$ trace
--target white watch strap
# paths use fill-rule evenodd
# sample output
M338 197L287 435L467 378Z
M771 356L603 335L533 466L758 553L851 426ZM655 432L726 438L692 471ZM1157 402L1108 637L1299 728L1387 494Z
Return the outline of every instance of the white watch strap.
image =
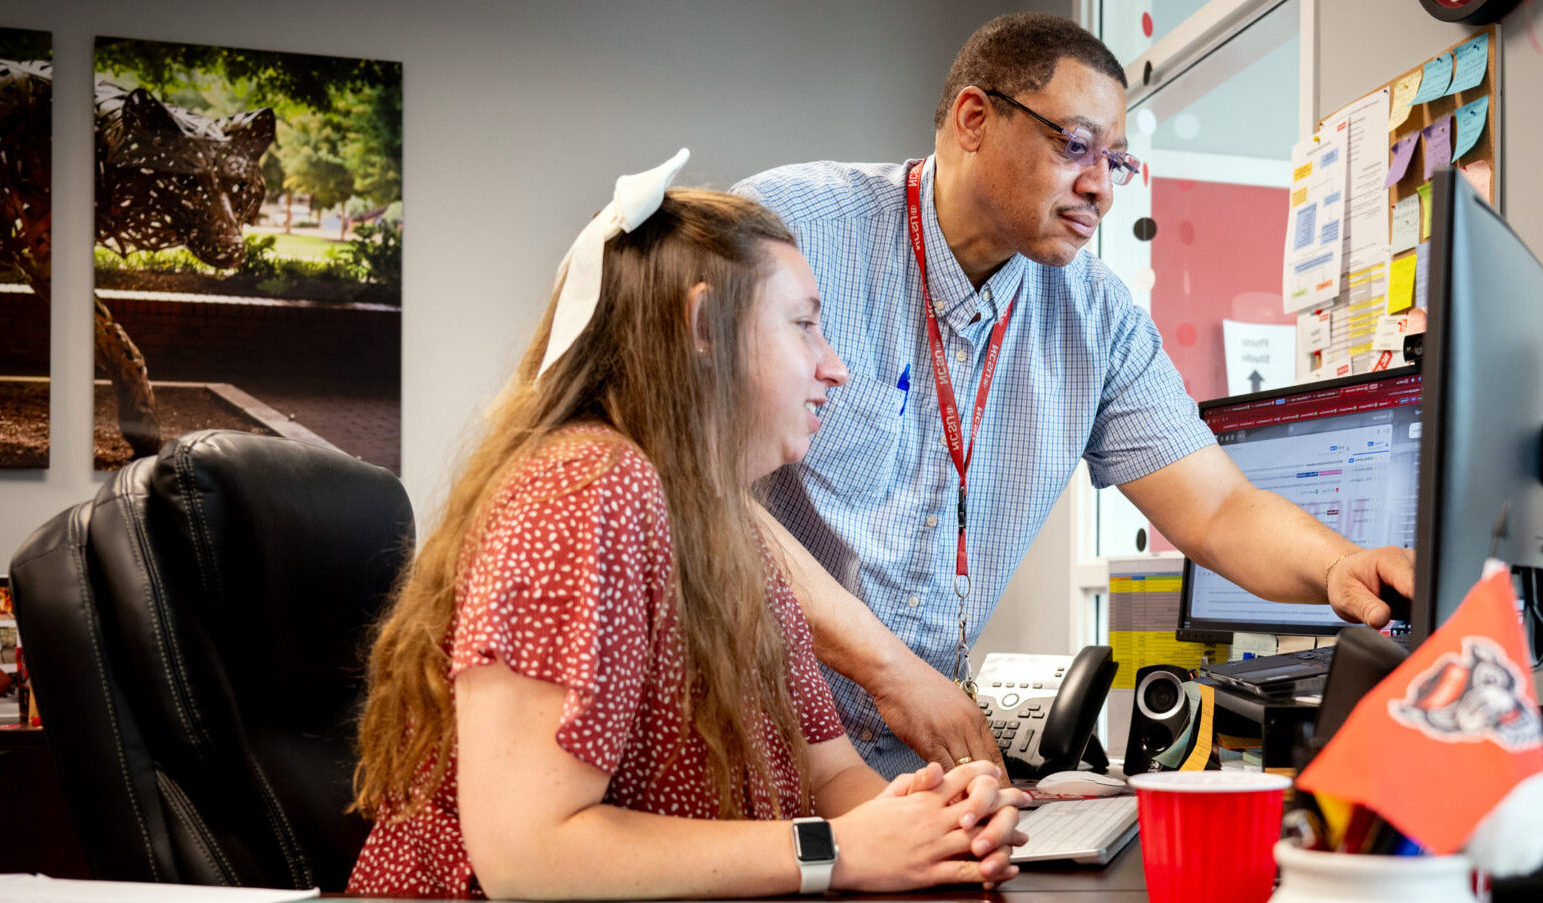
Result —
M832 859L811 861L797 858L800 871L800 894L823 894L829 889L839 848L832 838ZM798 852L798 823L825 822L823 818L811 817L794 819L795 854Z
M801 876L800 893L805 895L822 894L829 890L835 862L831 861L817 864L810 864L800 863Z

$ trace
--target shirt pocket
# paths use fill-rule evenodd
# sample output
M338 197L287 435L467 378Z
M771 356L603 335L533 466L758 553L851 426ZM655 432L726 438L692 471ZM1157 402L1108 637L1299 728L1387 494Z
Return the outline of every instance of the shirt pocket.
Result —
M814 437L803 465L813 481L834 494L874 495L885 492L893 485L902 423L901 411L908 393L880 380L851 371L847 385L830 390L828 403L820 410L821 429Z

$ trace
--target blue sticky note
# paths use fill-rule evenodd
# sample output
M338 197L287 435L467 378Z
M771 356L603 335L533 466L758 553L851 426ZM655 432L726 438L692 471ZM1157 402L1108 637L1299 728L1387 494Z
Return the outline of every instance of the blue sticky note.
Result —
M1488 94L1477 100L1458 108L1455 114L1456 135L1452 151L1452 160L1455 161L1476 144L1486 124L1490 98Z
M1451 163L1451 133L1452 117L1448 115L1422 130L1424 141L1424 176L1426 180L1431 179L1436 170Z
M1448 52L1428 61L1424 65L1421 86L1411 104L1425 103L1445 95L1451 82L1453 63L1452 53Z
M1384 188L1390 188L1402 179L1413 156L1419 134L1415 133L1397 141L1391 148L1393 156Z
M1452 94L1471 89L1479 85L1483 81L1487 67L1488 55L1488 32L1480 34L1456 48L1454 52L1454 66L1451 82L1445 93Z

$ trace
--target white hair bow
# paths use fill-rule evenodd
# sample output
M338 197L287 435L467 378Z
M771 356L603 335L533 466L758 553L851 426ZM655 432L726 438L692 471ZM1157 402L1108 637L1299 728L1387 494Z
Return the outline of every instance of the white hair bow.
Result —
M622 176L617 179L613 199L580 233L558 268L557 280L562 286L553 319L547 346L538 373L542 373L569 348L590 321L599 299L604 243L622 231L631 232L656 211L662 202L665 191L689 158L689 149L682 148L666 162L644 172Z

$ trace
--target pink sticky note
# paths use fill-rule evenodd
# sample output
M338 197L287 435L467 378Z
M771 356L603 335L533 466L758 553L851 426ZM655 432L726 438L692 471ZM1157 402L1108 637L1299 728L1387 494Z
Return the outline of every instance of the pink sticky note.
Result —
M1389 165L1388 177L1385 182L1384 188L1390 188L1402 179L1413 156L1419 134L1415 133L1397 141L1391 148L1393 158Z
M1438 168L1449 165L1451 161L1451 132L1452 118L1449 114L1422 130L1424 141L1424 176L1428 181Z

